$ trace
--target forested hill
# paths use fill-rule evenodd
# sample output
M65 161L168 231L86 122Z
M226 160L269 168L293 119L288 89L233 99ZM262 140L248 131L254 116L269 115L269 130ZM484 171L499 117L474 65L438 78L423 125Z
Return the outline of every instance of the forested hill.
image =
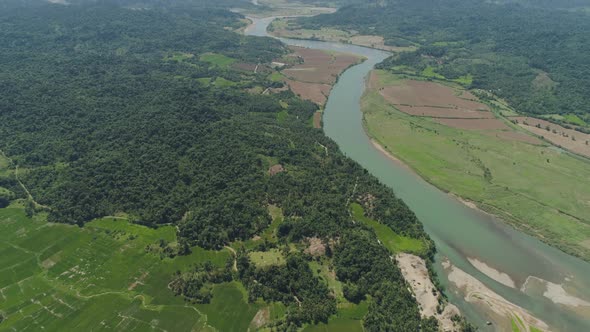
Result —
M196 199L190 195L210 195L208 190L184 187L207 185L190 177L197 167L187 156L199 153L193 147L216 150L211 144L200 144L213 134L213 124L252 112L275 112L278 101L229 89L210 89L203 79L222 79L246 86L254 84L259 77L245 77L198 59L200 54L215 52L246 62L268 61L285 52L284 47L274 40L242 36L226 29L238 26L237 16L226 11L185 11L181 14L166 14L156 11L136 11L110 7L45 6L15 15L8 11L2 13L0 39L4 47L0 53L2 70L1 131L2 150L23 170L21 176L38 202L51 207L50 220L81 224L96 217L124 211L142 223L153 224L175 222L188 210L187 202ZM211 172L223 175L221 169L210 167ZM247 172L248 168L239 167L240 171Z
M175 256L232 246L237 250L234 264L182 265L176 273L158 281L157 294L147 292L149 298L174 291L190 304L205 305L213 300L224 308L224 298L216 298L216 284L242 288L252 306L273 305L284 309L273 317L272 325L282 330L309 323L326 322L345 305L353 322L370 330L437 330L435 319L423 320L397 266L390 259L391 252L379 243L372 227L353 220L350 206L362 206L366 218L379 222L397 239L409 241L417 254L431 260L435 248L412 211L358 164L343 156L336 145L310 124L317 105L300 100L289 90L269 95L259 93L278 83L269 81L269 71L250 69L284 55L288 50L275 39L244 36L234 32L243 26L243 18L228 11L207 8L167 6L156 9L140 9L101 3L61 5L41 4L26 7L23 2L6 2L0 14L0 171L0 207L14 212L24 202L28 216L53 222L84 225L96 218L117 230L80 238L78 250L98 259L106 256L98 244L106 237L127 243L120 252L134 251L131 258L158 255L167 265ZM141 235L124 235L125 220L153 227L169 224L177 226L176 241L160 239L137 252L137 243L145 243ZM18 300L0 305L5 324L20 324ZM70 281L58 279L64 274L44 265L49 272L39 276L62 292ZM79 262L71 269L103 269L65 256L62 263ZM107 293L132 293L135 286L120 289L110 284L102 286ZM252 261L254 253L274 257L267 265ZM311 242L326 252L312 257L306 247ZM233 320L224 310L214 309L222 323ZM11 219L0 219L2 225L11 225ZM1 288L12 282L2 279ZM313 257L317 268L310 268Z
M453 0L386 0L373 5L361 4L344 7L334 14L299 19L299 23L306 28L318 28L328 26L359 31L363 34L375 34L385 36L386 44L402 46L415 45L418 51L389 59L382 67L387 68L409 66L422 70L429 67L437 74L448 79L472 76L465 84L469 87L488 90L499 96L508 100L517 111L532 114L576 114L586 120L590 120L590 57L590 16L587 11L565 10L555 10L541 4L532 8L528 3L511 1L501 2ZM559 7L577 6L584 2L556 2Z

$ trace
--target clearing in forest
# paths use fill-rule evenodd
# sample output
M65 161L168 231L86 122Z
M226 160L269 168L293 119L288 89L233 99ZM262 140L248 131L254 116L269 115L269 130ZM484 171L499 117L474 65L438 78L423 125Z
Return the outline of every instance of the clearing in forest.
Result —
M400 253L400 252L413 253L419 255L423 254L426 248L423 241L417 239L399 235L394 232L391 228L386 225L365 216L363 207L357 203L352 203L351 208L352 214L355 221L359 221L373 228L380 242L393 254Z
M285 258L279 250L275 248L265 251L254 251L249 253L249 256L252 262L258 267L265 267L275 265L284 265L286 262Z
M222 68L229 68L232 64L236 62L236 60L232 58L226 56L222 54L212 53L206 53L202 55L201 54L200 60Z

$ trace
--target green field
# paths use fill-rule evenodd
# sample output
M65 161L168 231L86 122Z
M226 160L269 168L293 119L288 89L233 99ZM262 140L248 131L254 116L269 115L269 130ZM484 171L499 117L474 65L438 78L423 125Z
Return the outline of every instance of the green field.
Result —
M231 247L238 251L242 247L251 250L256 250L262 243L263 245L265 241L272 244L277 244L278 240L276 234L276 230L283 221L284 219L283 212L281 208L275 205L269 205L268 210L269 214L273 220L267 228L263 230L259 237L254 238L243 241L235 241L231 243ZM278 163L278 161L274 158L266 156L261 156L265 163L267 168ZM280 253L272 254L275 262L277 258L282 259L281 264L284 262L284 258ZM252 260L264 264L263 262L265 258L260 258L260 254L258 257L253 257ZM270 259L270 254L264 252L261 256L266 256L266 259Z
M575 125L584 126L586 126L586 122L585 122L579 117L575 114L568 114L563 116L565 121Z
M231 81L221 77L217 77L213 84L214 85L218 87L231 87L236 85L236 82Z
M333 293L336 297L339 303L351 304L344 298L343 293L343 287L342 282L336 279L335 275L335 271L331 270L329 264L323 261L322 262L312 261L310 263L310 267L314 274L318 276L326 282L329 288Z
M302 330L305 332L338 332L342 331L347 332L359 332L364 331L362 320L368 311L369 304L369 300L362 301L358 304L351 303L344 300L346 302L339 303L337 314L329 320L327 324L323 323L307 326Z
M288 118L288 116L289 114L287 110L283 110L283 111L277 113L276 117L278 122L280 123L284 123Z
M255 304L248 304L247 299L246 292L241 283L236 282L226 283L227 284L216 285L213 292L214 296L210 304L197 306L202 313L207 315L207 322L215 327L220 331L245 331L248 327L253 318L259 309L259 306Z
M258 267L263 267L275 265L284 265L286 262L284 257L278 249L274 248L267 251L254 251L249 253L249 256L252 262Z
M211 53L207 53L202 55L201 54L200 60L222 68L229 68L236 60L234 59L221 54Z
M433 67L429 66L427 66L421 73L421 75L428 78L445 79L445 77L435 72Z
M43 330L47 331L88 330L93 329L127 331L185 331L196 330L245 331L260 306L247 303L243 286L236 282L214 285L212 303L205 305L189 305L180 297L176 297L167 287L174 272L204 261L210 261L219 266L224 266L230 254L227 250L209 251L194 246L190 255L162 259L157 255L146 252L145 247L162 239L173 244L176 240L175 230L172 226L153 229L129 223L125 220L109 218L93 221L82 228L60 224L52 224L27 218L22 209L6 208L0 210L0 300L0 312L4 317L0 330Z
M273 82L282 82L284 78L284 76L279 72L275 71L269 75L268 79Z
M537 145L496 137L495 133L481 131L456 129L439 124L428 118L412 117L393 108L375 91L368 91L363 98L364 123L369 135L394 155L402 160L428 181L442 189L474 202L482 209L501 216L508 221L528 232L539 236L549 243L565 251L590 260L590 164L587 160L576 157L548 145ZM395 76L381 72L380 84L397 84ZM490 173L488 177L484 176L486 167Z
M316 325L309 326L303 329L304 332L360 332L364 331L362 324L360 320L356 320L338 317L330 320L327 324L323 323Z
M421 240L398 235L389 227L365 216L364 211L362 206L356 203L350 204L354 219L363 223L373 228L379 240L392 253L406 252L418 255L424 254L425 249L426 249L424 244Z
M452 80L453 81L460 84L464 86L468 86L472 84L473 80L473 76L470 74L462 76Z
M185 53L177 52L167 57L167 60L175 61L179 62L184 61L190 59L194 57L194 54L189 53Z

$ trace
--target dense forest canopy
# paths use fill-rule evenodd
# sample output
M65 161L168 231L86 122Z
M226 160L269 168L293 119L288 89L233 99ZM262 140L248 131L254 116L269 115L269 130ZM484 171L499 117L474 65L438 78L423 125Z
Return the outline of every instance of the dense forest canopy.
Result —
M260 235L271 222L269 206L279 206L284 216L275 242L262 244L261 250L271 247L282 251L287 264L263 268L253 263L245 249L236 254L237 275L230 261L224 270L208 264L177 272L170 283L170 290L194 303L207 303L212 297L212 284L236 280L246 286L250 301L280 301L289 308L280 329L293 328L306 323L324 322L337 311L335 296L309 266L310 255L292 250L291 244L300 244L313 237L332 244L335 252L325 259L347 285L346 297L353 301L373 298L364 327L376 331L404 325L404 330L414 331L422 324L434 332L437 326L423 320L401 274L372 230L351 220L350 203L361 203L370 217L392 228L397 234L419 239L425 244L423 258L432 259L435 249L413 212L386 187L356 163L342 155L335 143L309 124L318 106L299 99L289 90L269 95L253 92L253 87L273 87L266 74L232 64L252 65L268 63L288 52L284 45L271 38L247 37L234 32L244 24L241 16L222 9L159 4L157 8L129 7L126 1L73 3L69 6L8 1L0 13L0 126L0 151L10 170L0 173L0 208L19 198L26 201L29 215L46 211L49 221L82 225L98 217L115 216L153 227L169 223L177 226L178 243L173 246L162 240L145 248L161 257L187 254L192 246L215 249ZM269 169L279 164L282 171L272 175Z
M422 70L430 66L437 73L449 79L454 79L468 75L474 77L468 87L488 90L499 96L508 100L517 111L532 114L577 114L586 120L590 119L590 57L590 15L583 11L555 10L539 3L534 7L513 2L501 2L450 0L439 1L427 0L390 0L372 4L361 4L343 7L337 13L299 19L301 25L308 28L327 26L359 31L364 34L375 34L384 36L387 44L399 46L415 46L419 48L414 52L390 58L381 67L412 66ZM570 2L557 2L565 6Z

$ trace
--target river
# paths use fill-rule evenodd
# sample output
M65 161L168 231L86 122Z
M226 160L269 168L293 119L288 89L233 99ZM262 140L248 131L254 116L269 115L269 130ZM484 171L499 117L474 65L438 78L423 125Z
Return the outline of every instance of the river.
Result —
M447 258L452 264L476 278L489 288L509 301L527 310L551 326L552 330L577 332L590 331L590 306L579 306L590 302L590 264L566 254L508 226L494 217L469 207L421 179L406 167L391 160L373 146L363 127L360 100L365 87L365 80L372 67L389 56L387 52L353 45L316 41L287 39L279 38L286 44L304 47L352 53L366 57L366 61L345 71L331 91L323 116L325 134L337 143L344 154L356 161L387 185L413 210L424 225L425 230L435 242L438 250L436 267L441 282L447 289L446 294L465 314L468 318L483 330L494 330L494 326L487 326L485 322L493 319L485 307L472 305L464 300L460 290L450 283L440 261ZM468 259L475 259L509 276L514 281L514 287L510 287L495 280L474 267ZM266 29L272 18L252 19L253 23L246 31L247 35L268 36ZM554 292L545 296L547 285L552 285ZM561 286L568 292L560 295Z

